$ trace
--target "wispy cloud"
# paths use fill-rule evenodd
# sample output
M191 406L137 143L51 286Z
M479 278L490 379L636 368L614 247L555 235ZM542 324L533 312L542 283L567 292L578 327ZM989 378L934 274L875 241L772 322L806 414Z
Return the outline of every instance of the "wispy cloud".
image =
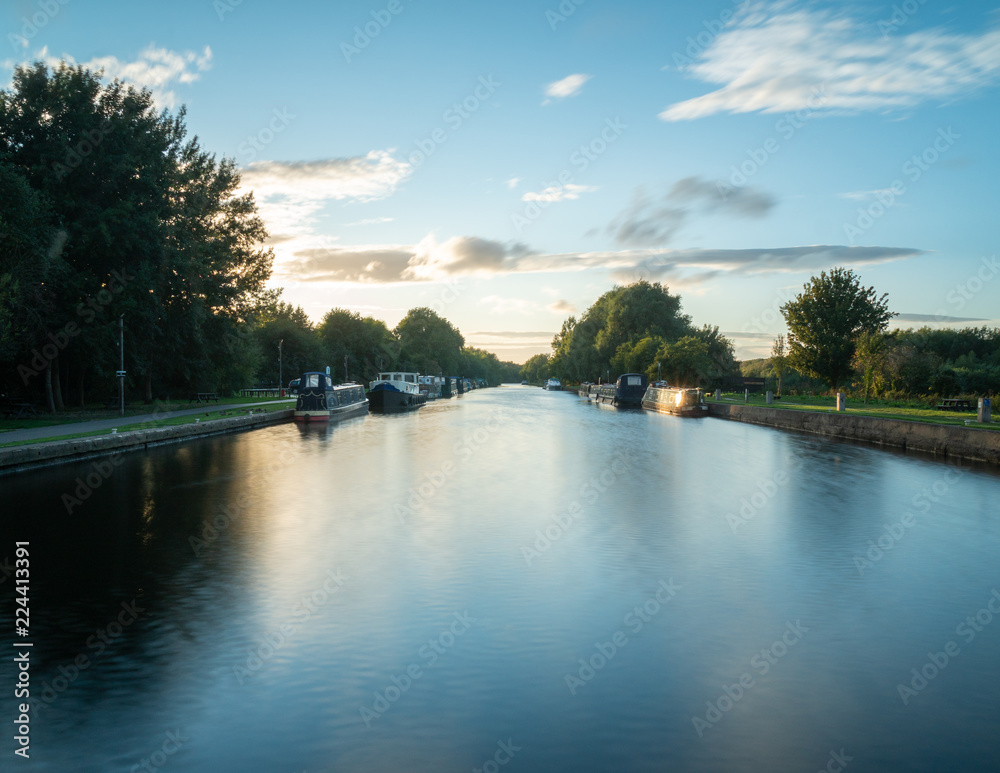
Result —
M687 177L676 182L667 194L659 198L651 196L642 188L637 189L630 204L609 223L606 230L613 235L616 242L624 246L662 246L668 244L694 213L760 218L769 213L776 203L771 195L752 186L734 188L724 183L704 180L698 177Z
M564 299L560 299L548 305L547 308L550 312L558 314L574 314L577 309L572 303Z
M974 318L951 316L940 314L900 313L893 318L893 322L921 322L928 323L932 322L943 323L982 322L990 321L985 318Z
M174 108L179 103L174 87L178 84L188 85L200 79L201 74L211 68L213 55L210 47L206 46L200 53L193 51L175 51L151 45L141 51L135 61L122 60L115 56L98 57L79 64L90 70L102 70L107 80L117 79L137 87L149 89L158 107ZM45 46L32 57L29 61L42 61L50 67L57 67L61 61L74 66L78 63L71 55L64 54L60 57L54 57ZM6 60L5 65L11 68L15 67L15 62Z
M517 177L510 177L506 182L506 184L509 189L513 189L517 186L521 179Z
M425 281L443 281L461 275L504 275L518 273L560 273L593 270L608 272L614 280L630 281L640 277L667 281L676 286L696 286L722 274L764 275L816 271L838 265L860 267L915 257L925 253L919 249L888 247L853 247L834 245L815 245L777 248L668 250L640 249L583 253L539 253L522 244L506 244L476 237L455 237L440 243L431 235L414 245L377 245L346 247L335 246L297 251L293 260L279 263L277 267L281 278L295 281L314 282L344 281L370 283ZM560 313L572 313L575 309L565 300L556 300L547 309ZM490 296L494 308L502 302Z
M548 98L542 104L546 104L553 99L562 99L577 95L581 90L583 86L591 77L590 75L578 73L569 75L564 78L548 84L545 89L545 93Z
M328 202L349 199L361 202L373 201L387 197L412 173L413 167L406 161L395 158L389 150L373 150L364 156L295 162L259 161L249 164L242 172L242 188L254 191L261 215L271 232L278 236L289 235L306 235L312 232L315 216Z
M580 185L570 183L570 184L550 186L538 192L527 192L522 195L521 200L528 201L558 202L560 201L578 199L581 193L592 192L599 189L595 186Z
M793 111L808 107L817 87L823 88L823 110L866 111L909 107L931 99L945 99L969 93L995 82L1000 74L1000 29L994 27L977 34L958 34L939 29L924 30L905 35L879 36L873 25L856 21L843 12L818 9L791 10L783 3L745 5L730 23L685 71L699 80L721 86L710 93L669 106L659 116L666 121L690 120L718 113L773 112Z

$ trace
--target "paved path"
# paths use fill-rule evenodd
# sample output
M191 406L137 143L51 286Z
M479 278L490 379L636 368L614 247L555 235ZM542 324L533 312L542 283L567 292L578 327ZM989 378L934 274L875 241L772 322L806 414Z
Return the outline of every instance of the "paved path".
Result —
M294 399L215 406L194 408L101 420L96 420L0 432L0 443L8 443L29 440L43 440L48 438L115 428L127 429L129 425L138 424L175 417L201 414L211 411L266 407L270 409L279 406L288 407L288 403L294 403Z

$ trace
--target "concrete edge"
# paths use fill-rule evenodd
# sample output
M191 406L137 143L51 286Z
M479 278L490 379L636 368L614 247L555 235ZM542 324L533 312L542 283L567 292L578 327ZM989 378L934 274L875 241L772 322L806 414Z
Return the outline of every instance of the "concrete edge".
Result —
M277 411L223 418L204 423L194 423L150 429L129 431L99 436L36 443L0 449L0 475L18 472L24 470L123 452L142 450L154 446L183 441L189 439L251 429L264 425L289 420L293 417L294 409L285 409Z
M847 413L805 411L716 403L708 403L710 416L747 423L859 441L937 455L1000 464L1000 430L933 424L895 419L851 415Z

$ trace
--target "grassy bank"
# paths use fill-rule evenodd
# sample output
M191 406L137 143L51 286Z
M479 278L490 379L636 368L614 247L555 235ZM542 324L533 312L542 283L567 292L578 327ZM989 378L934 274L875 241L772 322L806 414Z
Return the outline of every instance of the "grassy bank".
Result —
M16 429L65 425L69 432L57 436L4 443L0 442L0 448L113 434L111 429L104 429L72 433L72 424L89 421L121 418L121 426L117 427L118 434L134 431L187 424L204 423L224 418L249 414L251 410L255 413L283 410L293 407L291 401L268 398L253 400L235 398L228 401L220 400L220 407L189 415L169 417L149 421L129 422L129 416L121 417L116 414L105 412L72 421L53 421L31 424L27 420L11 421ZM225 408L227 404L267 403L256 408ZM164 413L175 410L183 410L192 407L183 403L169 408L165 407L156 412ZM146 412L131 414L134 416L151 414L147 406ZM0 433L0 441L4 438Z
M850 399L847 402L847 414L947 425L966 426L966 422L972 420L971 427L999 429L1000 425L998 417L995 413L992 422L988 425L978 424L976 411L938 411L932 406L919 402L869 400L868 404ZM836 412L836 398L832 396L784 396L766 407L779 409ZM766 406L766 397L762 394L750 394L749 401L745 402L743 393L723 393L720 402L740 405L744 404ZM705 397L708 402L715 402L712 392Z

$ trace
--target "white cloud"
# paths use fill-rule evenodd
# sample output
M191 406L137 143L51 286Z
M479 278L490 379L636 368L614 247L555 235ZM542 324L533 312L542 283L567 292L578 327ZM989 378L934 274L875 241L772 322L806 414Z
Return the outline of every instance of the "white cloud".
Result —
M827 10L786 10L786 3L746 5L694 62L682 69L697 79L721 86L708 94L673 104L659 114L666 121L690 120L718 113L781 112L815 107L816 92L821 93L823 110L865 111L909 107L930 99L943 99L971 92L995 81L1000 73L1000 28L974 34L958 34L939 29L922 30L903 35L879 36L875 25L855 21L845 14Z
M539 192L527 192L520 197L524 201L532 201L555 202L566 200L578 199L581 193L592 192L599 189L595 186L591 186L572 184L567 184L560 186L550 186Z
M98 57L78 64L89 70L103 70L105 80L117 79L137 87L149 89L158 107L173 108L179 103L174 87L177 83L187 85L199 80L201 73L211 69L213 55L210 47L206 46L201 53L188 50L180 52L150 45L139 53L138 59L132 61L122 60L114 56ZM57 67L61 61L74 66L78 63L67 53L58 58L50 55L46 46L23 62L41 60L51 68ZM3 64L14 66L13 62L8 61Z
M573 96L579 93L583 86L592 76L578 73L572 74L560 80L548 84L545 89L545 95L551 99L561 99Z
M568 301L563 299L560 299L548 305L547 308L550 312L557 314L574 314L576 311L576 307Z
M486 306L490 314L496 314L505 315L513 313L522 314L528 314L535 311L535 303L521 298L513 298L490 295L480 299L479 304Z
M330 201L349 199L361 202L373 201L387 197L412 173L413 168L408 162L395 158L389 150L373 150L364 156L295 162L259 161L249 164L241 173L242 189L254 191L260 214L271 233L277 236L307 236L313 233L315 215Z
M506 181L506 183L509 189L514 189L518 184L520 182L520 178L516 177L512 177Z
M506 244L476 237L455 237L439 243L431 234L415 245L376 245L345 247L331 245L296 251L293 260L277 264L281 277L293 281L314 282L346 281L355 282L377 282L444 281L460 275L500 275L520 273L558 273L594 270L609 272L615 281L630 281L641 277L653 280L668 280L673 286L696 286L722 275L768 275L809 272L840 266L861 267L920 256L924 251L909 248L814 245L778 248L661 250L637 249L584 253L538 253L522 244ZM565 301L559 300L547 306L549 310L560 313L571 312L573 307ZM495 306L501 303L496 297L490 297Z

